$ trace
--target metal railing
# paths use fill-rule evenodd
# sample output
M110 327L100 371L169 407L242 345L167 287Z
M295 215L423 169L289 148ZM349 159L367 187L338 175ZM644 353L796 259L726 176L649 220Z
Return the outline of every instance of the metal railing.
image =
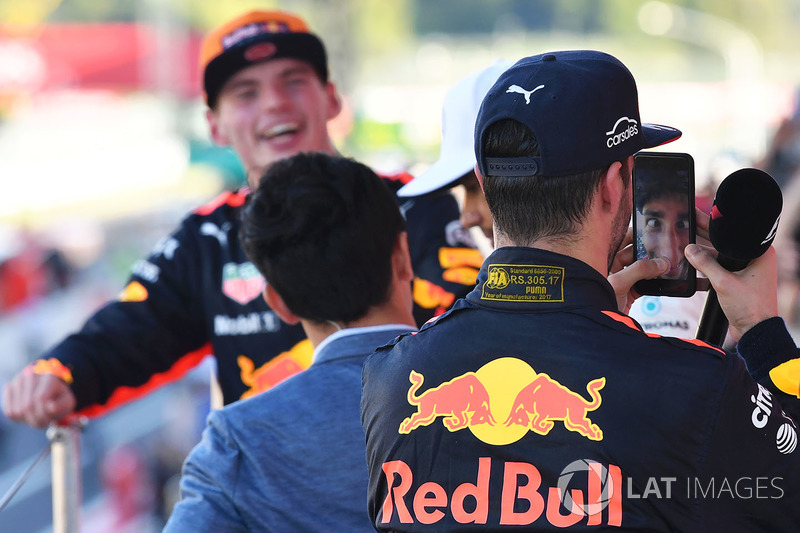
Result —
M76 418L62 425L51 424L46 433L49 443L0 500L0 511L2 511L25 483L37 465L50 454L51 458L53 517L53 533L78 533L80 529L80 511L82 496L82 490L80 448L80 434L87 423L85 418Z

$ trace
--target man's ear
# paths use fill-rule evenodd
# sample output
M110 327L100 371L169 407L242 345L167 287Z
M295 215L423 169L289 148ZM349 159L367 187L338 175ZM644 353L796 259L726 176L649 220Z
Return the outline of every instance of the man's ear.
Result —
M209 126L210 136L215 143L220 146L230 146L230 142L225 134L221 131L218 117L215 111L209 108L206 112L206 118Z
M401 281L408 282L412 281L414 277L413 267L412 267L408 242L407 233L404 231L398 235L392 254L392 264L395 274Z
M300 322L300 318L291 311L285 303L283 299L271 285L267 284L264 290L263 295L264 299L267 304L278 316L281 320L290 325L294 325Z
M631 178L622 175L622 162L614 162L608 168L600 183L600 197L604 210L610 210L615 211L619 206L623 195L628 191L628 187L626 186L624 181Z
M326 94L328 101L328 111L327 120L331 120L340 114L343 107L341 97L337 90L335 85L331 82L328 82L325 87Z
M479 183L482 190L483 190L484 186L483 177L478 167L478 164L476 163L474 170L475 175Z

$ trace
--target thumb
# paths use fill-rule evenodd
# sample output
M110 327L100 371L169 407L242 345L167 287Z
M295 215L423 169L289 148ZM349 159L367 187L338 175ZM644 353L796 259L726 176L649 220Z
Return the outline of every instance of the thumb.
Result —
M713 254L711 249L695 244L688 244L684 252L687 259L697 270L705 275L713 285L719 282L721 276L725 275L728 271L719 265Z
M669 260L665 258L648 259L644 258L636 261L628 267L617 273L622 285L627 285L631 287L637 282L641 280L650 279L654 278L666 272L670 266Z
M665 258L649 259L645 258L636 261L629 266L615 273L608 276L608 280L612 286L617 295L625 295L631 290L635 283L641 280L654 278L662 274L668 270L670 265L669 261Z
M60 391L44 402L45 411L55 419L59 419L62 418L73 411L76 406L76 400L71 390L68 389Z

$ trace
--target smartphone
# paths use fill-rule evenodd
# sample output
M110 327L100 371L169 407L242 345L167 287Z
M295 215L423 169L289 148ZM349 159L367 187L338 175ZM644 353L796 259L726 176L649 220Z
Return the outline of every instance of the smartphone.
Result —
M658 278L638 282L634 287L637 292L643 295L690 297L696 292L696 271L684 256L684 248L696 240L694 160L690 155L685 153L653 152L640 152L634 155L633 182L633 232L637 259L665 257L670 261L670 270Z

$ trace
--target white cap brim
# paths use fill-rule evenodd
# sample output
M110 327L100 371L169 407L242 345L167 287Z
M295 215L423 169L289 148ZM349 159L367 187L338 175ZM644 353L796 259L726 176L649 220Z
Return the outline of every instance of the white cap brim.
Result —
M439 159L418 176L398 190L398 196L409 197L423 195L443 188L452 186L464 175L473 170L475 163L474 153L471 149L460 154L455 154L451 157Z
M493 64L460 80L449 89L443 102L442 121L442 139L439 159L427 169L398 191L398 196L406 197L423 195L453 185L462 177L475 167L474 137L475 119L485 95L500 75L514 63L499 59Z

